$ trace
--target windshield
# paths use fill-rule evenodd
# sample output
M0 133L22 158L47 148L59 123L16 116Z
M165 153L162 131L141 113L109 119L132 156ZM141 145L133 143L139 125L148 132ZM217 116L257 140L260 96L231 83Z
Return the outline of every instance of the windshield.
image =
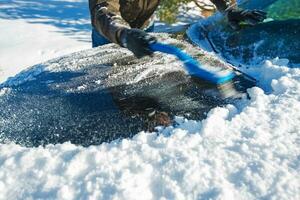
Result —
M267 8L268 16L273 19L276 20L298 19L300 19L300 0L278 0L272 4Z
M238 1L237 1L240 7L248 9L263 9L267 11L268 15L268 17L273 19L276 20L299 19L300 19L300 0L240 0Z

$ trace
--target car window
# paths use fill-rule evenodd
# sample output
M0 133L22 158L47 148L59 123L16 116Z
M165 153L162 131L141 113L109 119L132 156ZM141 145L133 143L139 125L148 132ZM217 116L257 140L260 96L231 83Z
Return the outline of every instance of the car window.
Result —
M269 17L275 20L279 20L296 19L300 19L300 0L277 0L272 4L268 6L266 10L268 13L268 17Z
M299 19L300 19L300 0L237 0L239 7L245 8L248 9L262 9L268 12L268 17L273 19L276 20Z
M270 5L277 1L278 0L237 0L237 2L240 8L241 7L247 9L264 9Z

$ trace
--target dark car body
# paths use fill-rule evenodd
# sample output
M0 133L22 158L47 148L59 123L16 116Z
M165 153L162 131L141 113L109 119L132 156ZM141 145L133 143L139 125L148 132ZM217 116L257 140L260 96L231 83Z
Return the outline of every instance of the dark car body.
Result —
M213 51L219 54L227 61L238 65L243 64L247 65L252 64L257 64L267 59L272 59L277 57L289 59L289 65L294 66L300 64L300 0L268 0L266 1L250 0L240 4L240 7L248 9L264 9L268 14L268 19L263 22L255 26L251 26L246 24L241 24L241 29L237 31L231 29L228 25L225 18L218 13L207 19L202 20L198 23L192 26L188 31L189 38L196 44L209 51Z
M166 123L175 116L182 116L192 119L200 120L205 118L210 109L230 103L234 103L235 99L224 99L219 96L220 90L215 86L189 76L184 70L182 64L172 57L167 57L163 54L156 54L152 57L146 57L142 59L136 59L128 50L120 48L116 45L110 44L105 46L76 53L41 64L24 71L0 85L0 89L9 91L0 96L0 143L13 142L27 146L35 146L68 142L85 146L99 144L122 138L131 137L140 131L152 131L158 125L174 125ZM212 55L206 55L204 51L185 42L173 40L173 44L185 50L204 64L219 67L228 67L228 65ZM246 88L253 86L253 82L237 74L233 83L237 91L245 92Z

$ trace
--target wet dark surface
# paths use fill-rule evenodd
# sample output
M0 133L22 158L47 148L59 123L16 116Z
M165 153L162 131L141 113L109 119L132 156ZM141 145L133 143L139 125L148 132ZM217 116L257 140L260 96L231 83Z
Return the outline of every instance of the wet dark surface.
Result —
M187 75L181 70L165 71L163 66L172 66L174 61L170 60L164 61L162 54L156 54L154 58L149 57L137 60L129 53L123 53L113 49L116 47L112 45L105 48L96 49L62 58L44 65L38 66L38 68L43 68L43 72L36 76L36 70L26 71L13 78L17 80L17 84L10 80L0 86L10 89L5 95L0 96L0 143L14 142L26 146L35 146L61 143L69 141L75 144L86 146L99 144L122 138L132 137L140 131L153 130L158 125L172 125L174 116L182 116L192 119L200 120L205 118L208 111L217 106L222 106L228 103L234 103L237 98L221 98L225 89L221 90L217 87ZM240 75L235 78L234 87L241 92L245 92L246 88L254 86L254 82ZM219 66L225 66L216 59L198 53L204 63ZM150 72L137 82L136 78L146 73L152 68L154 72ZM54 68L50 70L46 67L54 65ZM182 44L182 49L187 44Z
M209 31L208 37L217 52L220 52L225 59L229 60L236 60L242 63L248 64L252 62L260 62L267 59L272 59L277 57L289 59L291 65L295 65L300 63L300 19L289 19L289 20L279 21L273 21L264 23L254 26L245 26L239 31L233 31L227 28L229 27L216 26L217 31Z
M216 14L209 18L201 20L199 23L192 25L188 32L188 36L195 44L208 51L213 51L217 53L228 62L238 65L253 65L260 64L267 59L271 60L278 57L287 59L290 61L288 65L290 67L294 67L300 65L300 17L299 13L300 9L299 5L300 1L298 0L268 0L264 1L256 0L252 0L248 1L238 1L240 7L247 9L261 9L267 12L267 18L265 21L254 26L251 26L246 23L241 23L241 28L238 30L233 30L228 24L226 18Z

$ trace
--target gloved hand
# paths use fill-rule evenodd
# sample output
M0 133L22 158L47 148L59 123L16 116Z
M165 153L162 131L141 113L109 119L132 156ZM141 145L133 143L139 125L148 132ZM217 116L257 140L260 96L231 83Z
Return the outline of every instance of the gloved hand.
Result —
M123 31L122 29L121 35L120 42L121 40L121 45L127 48L134 53L137 58L140 58L147 55L152 55L153 53L149 46L152 43L156 42L156 38L152 36L141 30L137 29L124 29Z
M267 13L263 11L259 10L246 10L237 8L233 8L227 11L227 16L229 24L232 28L236 30L240 29L240 27L239 23L241 22L245 22L251 25L255 25L259 23L259 22L263 22L266 17L267 17Z

